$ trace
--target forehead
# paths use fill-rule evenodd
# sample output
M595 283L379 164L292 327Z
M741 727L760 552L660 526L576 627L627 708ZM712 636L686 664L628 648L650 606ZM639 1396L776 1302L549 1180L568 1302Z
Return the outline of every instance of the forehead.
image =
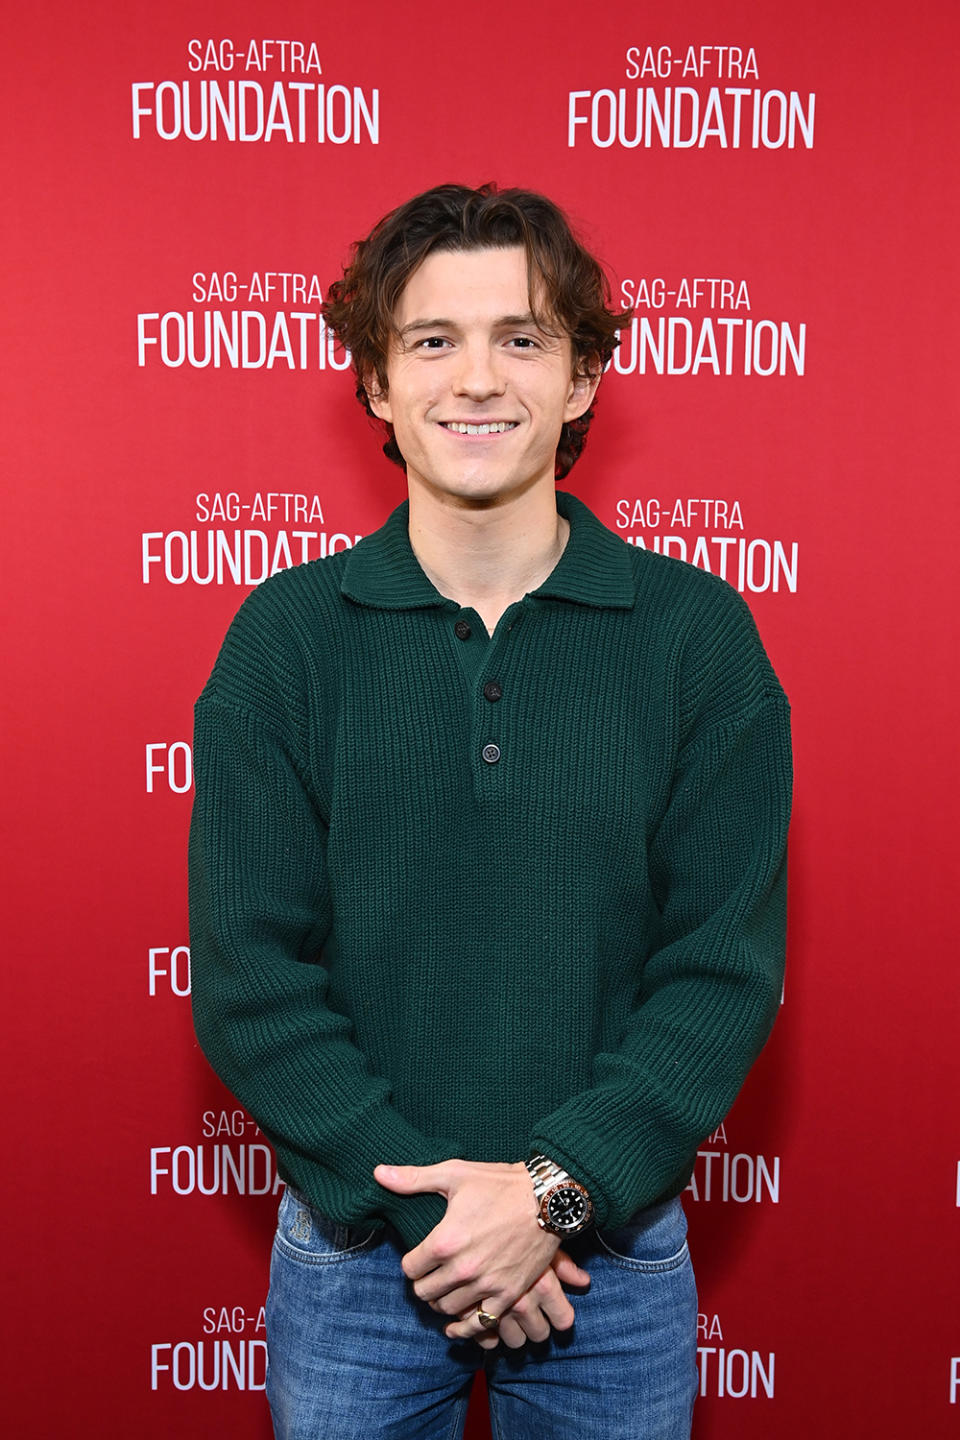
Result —
M531 309L528 264L525 248L518 247L461 251L438 251L428 255L409 278L398 300L394 317L399 328L420 320L446 319L464 323L489 321L508 316L522 316Z

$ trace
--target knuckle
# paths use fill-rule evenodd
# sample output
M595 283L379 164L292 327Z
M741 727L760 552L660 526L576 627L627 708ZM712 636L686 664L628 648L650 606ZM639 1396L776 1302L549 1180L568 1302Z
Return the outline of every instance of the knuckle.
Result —
M455 1252L467 1252L470 1246L472 1238L469 1228L463 1222L453 1221L448 1228L448 1244L452 1245Z

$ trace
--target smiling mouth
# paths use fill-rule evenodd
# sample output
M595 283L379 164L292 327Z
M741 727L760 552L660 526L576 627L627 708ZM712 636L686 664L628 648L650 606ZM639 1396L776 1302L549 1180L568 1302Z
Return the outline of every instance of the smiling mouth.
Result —
M500 421L498 422L473 423L463 422L440 422L442 428L457 434L468 435L483 435L505 433L517 427L518 422Z

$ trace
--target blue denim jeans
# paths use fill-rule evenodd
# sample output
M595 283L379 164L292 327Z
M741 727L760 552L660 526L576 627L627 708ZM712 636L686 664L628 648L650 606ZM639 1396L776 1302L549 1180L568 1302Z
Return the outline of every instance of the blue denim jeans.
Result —
M584 1233L564 1246L592 1277L588 1292L571 1294L576 1316L573 1328L518 1350L485 1351L472 1342L449 1342L442 1332L446 1320L416 1298L399 1265L404 1248L394 1230L340 1227L321 1216L291 1187L281 1200L266 1312L268 1351L267 1391L277 1440L455 1440L462 1435L471 1385L477 1369L486 1371L493 1440L688 1440L696 1388L696 1289L686 1241L686 1222L679 1199L649 1209L621 1229Z

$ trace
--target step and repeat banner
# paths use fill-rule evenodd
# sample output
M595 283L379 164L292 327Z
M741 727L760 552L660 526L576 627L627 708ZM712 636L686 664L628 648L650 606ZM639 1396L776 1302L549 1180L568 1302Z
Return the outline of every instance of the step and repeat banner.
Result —
M354 546L404 495L319 313L350 246L387 208L438 182L523 184L556 198L609 269L615 302L635 307L601 391L588 449L566 483L618 536L721 575L748 600L793 705L797 770L788 973L776 1032L726 1122L703 1142L686 1199L700 1298L698 1440L945 1436L960 1432L958 1021L955 930L957 446L956 6L804 0L785 8L718 0L490 5L469 14L445 4L324 6L293 0L181 0L22 6L8 18L4 57L4 426L9 947L6 972L5 1430L15 1436L268 1437L263 1302L279 1184L271 1148L205 1064L192 1032L184 856L192 788L191 711L235 608L270 573ZM469 1433L489 1434L478 1395Z

